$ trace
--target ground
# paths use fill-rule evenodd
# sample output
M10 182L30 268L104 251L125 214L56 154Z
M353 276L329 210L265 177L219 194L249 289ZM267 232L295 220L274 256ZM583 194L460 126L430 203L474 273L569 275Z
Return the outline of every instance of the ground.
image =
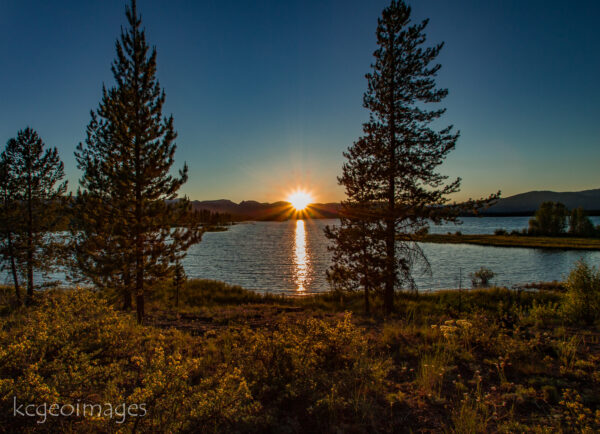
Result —
M516 291L495 288L472 291L445 291L423 295L399 294L396 315L382 318L378 302L374 300L374 314L364 315L361 295L330 294L300 298L265 296L217 282L191 281L181 290L179 306L173 304L173 289L168 283L154 290L145 326L135 325L133 313L125 313L112 306L107 295L85 290L59 290L41 294L31 308L4 305L0 338L0 377L1 429L10 432L158 432L517 432L596 432L600 427L600 336L598 324L575 324L561 312L564 295L560 290ZM145 402L149 413L143 418L129 417L119 424L111 418L50 417L41 425L33 418L12 415L13 395L23 402Z

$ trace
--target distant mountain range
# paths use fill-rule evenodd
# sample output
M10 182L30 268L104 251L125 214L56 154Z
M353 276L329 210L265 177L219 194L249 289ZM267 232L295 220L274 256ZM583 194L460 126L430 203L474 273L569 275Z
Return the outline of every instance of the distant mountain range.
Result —
M493 206L484 211L483 214L522 215L526 215L533 214L539 207L541 203L546 201L561 202L569 209L580 207L584 208L589 213L598 214L600 211L600 189L592 189L576 192L532 191L511 196L501 199Z
M537 210L542 202L547 201L561 202L569 209L580 207L593 214L600 214L600 188L586 191L572 192L532 191L500 199L495 205L483 211L481 215L531 215ZM207 201L192 201L192 206L198 210L202 209L231 215L236 220L285 220L293 217L295 212L288 202L262 203L255 201L244 201L237 203L224 199ZM336 218L340 207L339 203L310 204L305 215L311 218Z
M238 204L229 200L221 199L222 200L202 201L192 201L192 205L194 209L199 210L203 209L226 214L230 214L235 220L286 220L294 216L296 213L289 203L283 201L272 203L262 203L255 201L243 201ZM340 203L331 203L321 204L317 203L309 206L303 215L312 218L337 218Z

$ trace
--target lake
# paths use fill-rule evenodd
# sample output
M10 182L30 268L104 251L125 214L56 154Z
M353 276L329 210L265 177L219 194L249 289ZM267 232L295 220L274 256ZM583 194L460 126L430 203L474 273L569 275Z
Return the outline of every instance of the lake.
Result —
M225 232L210 232L203 235L202 242L191 247L183 263L188 277L219 280L258 291L299 295L321 292L330 289L325 278L325 273L331 262L323 229L327 225L339 224L337 219L325 220L292 220L285 222L243 222L230 227ZM538 281L563 280L578 259L583 259L592 265L600 265L600 251L569 251L448 244L420 244L431 265L431 274L422 270L414 270L419 290L431 290L447 288L471 287L469 274L484 266L496 273L491 283L509 287L520 284ZM462 219L462 225L450 224L430 227L430 233L443 233L460 231L464 234L490 234L500 227L509 231L527 228L529 217L470 217ZM0 273L1 283L12 284L9 274L6 270ZM49 276L53 280L64 280L64 274L59 273ZM591 217L595 225L600 224L600 217ZM36 274L35 281L43 281L42 275Z
M327 249L327 240L323 234L323 228L327 225L337 224L337 220L293 220L285 222L246 222L231 226L227 232L206 232L201 243L191 248L184 262L184 266L189 277L220 280L259 291L300 295L329 290L324 274L330 264L331 255ZM432 274L417 269L415 277L420 290L466 287L472 286L468 275L484 266L497 273L491 283L508 286L537 281L563 280L578 259L583 259L594 265L600 264L600 251L563 251L539 249L511 248L448 244L421 244L422 249L430 261ZM430 233L461 232L465 234L478 234L493 233L495 229L520 230L527 227L529 217L464 217L461 225L451 224L431 227ZM600 224L600 217L592 217L594 224Z

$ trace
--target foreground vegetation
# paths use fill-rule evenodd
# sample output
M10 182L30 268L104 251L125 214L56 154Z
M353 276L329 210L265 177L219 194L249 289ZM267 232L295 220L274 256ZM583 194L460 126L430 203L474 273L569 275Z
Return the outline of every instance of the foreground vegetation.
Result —
M427 234L418 236L418 241L428 243L469 244L503 247L543 248L550 249L577 250L600 250L600 239L590 238L562 237L533 236L518 234L495 235L487 234L462 234L458 233L454 234Z
M11 291L3 291L0 325L0 431L13 432L383 432L435 431L468 432L593 432L600 429L600 334L597 319L581 316L572 293L546 290L534 292L494 288L469 291L448 291L419 295L398 295L398 313L386 319L363 315L363 296L329 294L303 298L265 296L217 282L189 281L181 290L178 309L174 304L171 285L156 286L149 304L147 325L138 325L132 315L115 310L106 295L83 289L52 290L37 295L31 307L12 305ZM13 396L23 403L146 403L147 414L143 417L48 417L43 424L40 417L13 416ZM599 276L582 265L567 287L583 283L598 287Z

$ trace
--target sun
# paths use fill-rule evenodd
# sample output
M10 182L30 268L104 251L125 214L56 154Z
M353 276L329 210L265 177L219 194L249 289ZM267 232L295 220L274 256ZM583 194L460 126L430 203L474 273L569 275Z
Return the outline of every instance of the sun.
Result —
M301 190L297 190L288 196L287 201L291 203L292 207L297 211L301 211L305 209L308 205L312 203L312 198L310 194L306 192Z

